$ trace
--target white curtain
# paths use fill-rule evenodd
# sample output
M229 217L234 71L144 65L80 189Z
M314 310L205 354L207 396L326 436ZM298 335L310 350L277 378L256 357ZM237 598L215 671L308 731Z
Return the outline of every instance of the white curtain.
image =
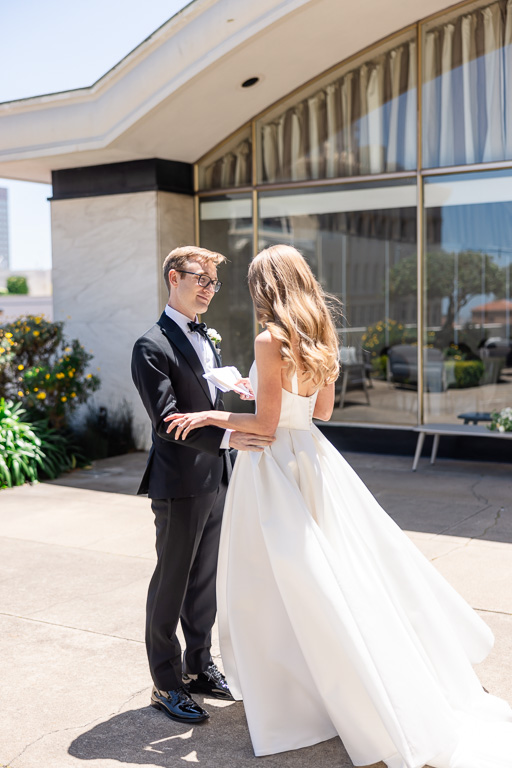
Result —
M443 75L441 79L441 94L440 107L441 113L440 142L439 161L440 165L453 165L455 161L454 110L454 98L455 94L453 86L453 69L452 65L453 55L453 39L455 28L453 24L447 24L444 29L443 43L442 47L441 64Z
M508 0L506 8L505 38L504 41L504 61L505 83L505 154L507 159L512 158L512 0Z
M271 182L343 177L416 169L417 52L415 40L410 40L366 62L289 107L281 114L258 124L260 147L259 167L260 181ZM512 159L512 0L500 0L460 16L427 31L424 40L423 124L423 164L428 167L466 164ZM251 142L246 140L202 170L202 187L208 189L248 185L252 182Z
M399 131L400 135L404 135L404 140L403 144L404 152L401 163L401 167L408 170L416 168L417 159L417 91L416 87L417 79L417 46L415 41L410 41L408 48L409 54L407 71L408 71L407 89L401 98L405 99L406 105L402 126Z
M427 167L467 164L512 159L512 0L500 0L426 32L424 65L423 112L424 162Z
M470 164L476 162L478 155L478 101L476 59L476 19L474 14L462 17L461 26L462 60L463 100L464 135L465 157L466 162Z
M382 59L376 62L370 73L368 84L366 89L367 99L368 127L369 173L379 173L385 170L384 160L385 144L385 132L384 109L385 104L384 93L384 73L385 61Z
M286 110L283 114L258 126L262 161L262 180L269 182L329 178L341 176L381 173L390 170L413 169L416 163L416 67L414 42L408 42L361 65Z
M484 56L485 66L485 95L487 119L487 129L483 155L483 162L503 159L504 153L504 129L503 76L503 29L500 4L495 4L483 10L485 52Z
M201 189L229 188L250 185L252 176L252 150L251 141L247 139L241 142L235 149L228 152L202 169L201 178Z
M400 148L399 135L399 121L400 97L401 67L403 48L399 48L390 52L389 60L391 91L390 111L389 122L389 136L387 150L387 155L386 170L390 172L398 170L399 146Z

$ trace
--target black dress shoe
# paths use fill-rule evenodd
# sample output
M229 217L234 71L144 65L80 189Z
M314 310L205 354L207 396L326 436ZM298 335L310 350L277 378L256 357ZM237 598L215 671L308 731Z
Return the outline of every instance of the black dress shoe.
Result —
M162 691L153 687L151 698L151 706L160 710L170 718L176 721L186 723L193 724L201 722L209 718L209 713L200 706L191 698L183 687L168 691Z
M213 662L204 671L196 675L188 673L184 673L183 678L184 685L189 693L201 693L208 696L220 699L229 700L234 700L224 676Z

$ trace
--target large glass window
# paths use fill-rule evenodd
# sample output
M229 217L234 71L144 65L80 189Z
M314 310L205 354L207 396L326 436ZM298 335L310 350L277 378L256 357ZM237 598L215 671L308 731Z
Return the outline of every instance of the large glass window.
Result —
M207 314L202 318L209 327L213 327L222 335L221 350L224 365L235 365L243 375L247 375L253 359L254 331L252 304L247 284L247 272L253 249L253 237L252 202L250 198L232 195L213 198L200 202L200 241L202 246L221 253L228 259L228 263L219 268L219 278L222 282L221 290L215 296L211 303ZM227 393L224 398L227 407L232 410L249 410L238 397Z
M486 412L510 406L512 398L512 171L431 177L426 181L425 192L427 235L425 264L426 340L431 357L425 368L425 421L457 422L460 415L469 412Z
M258 181L270 182L364 175L411 169L416 167L416 40L409 35L382 47L363 59L340 69L325 80L303 90L299 96L266 115L257 123L258 148Z
M334 421L416 424L420 404L421 420L457 423L461 413L499 410L512 402L512 169L512 107L512 0L476 0L452 8L403 32L343 63L264 112L199 163L199 190L220 190L244 185L257 191L259 248L278 242L292 243L304 254L327 291L341 297L345 314L339 328L342 373L336 387ZM230 288L224 294L227 304L215 299L219 327L229 318L225 362L235 362L245 373L252 357L253 314L245 279L252 248L251 233L255 228L247 189L244 194L201 201L201 244L224 251L234 262L225 271ZM422 98L417 112L417 42L421 42ZM418 296L422 296L424 339L418 340L417 316ZM424 190L424 209L416 211L416 178ZM460 173L459 166L486 164L480 172ZM417 216L421 222L424 242L417 244ZM416 150L421 134L422 156L419 165Z
M425 167L433 167L498 161L512 158L512 2L501 0L485 7L469 6L467 12L458 11L458 16L425 27L424 38L423 133L423 161Z
M400 295L395 288L396 275L402 264L416 266L416 183L402 180L398 183L358 184L336 188L261 194L259 205L259 248L281 242L292 244L302 252L325 289L342 299L344 317L339 326L341 375L336 385L336 404L332 421L344 421L415 424L417 419L417 396L413 380L409 382L412 386L404 387L389 364L389 350L397 344L406 345L417 359L417 335L416 294Z

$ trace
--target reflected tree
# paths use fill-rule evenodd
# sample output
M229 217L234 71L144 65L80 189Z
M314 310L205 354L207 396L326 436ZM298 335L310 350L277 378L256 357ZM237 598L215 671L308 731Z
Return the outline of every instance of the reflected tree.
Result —
M492 293L498 298L503 295L505 283L504 270L497 265L490 255L474 251L448 252L440 250L427 253L425 278L426 292L429 302L439 299L447 299L448 303L437 341L442 346L446 346L452 341L454 325L461 310L471 299L479 295ZM397 299L417 293L417 260L415 255L396 264L390 271L390 294L392 298Z

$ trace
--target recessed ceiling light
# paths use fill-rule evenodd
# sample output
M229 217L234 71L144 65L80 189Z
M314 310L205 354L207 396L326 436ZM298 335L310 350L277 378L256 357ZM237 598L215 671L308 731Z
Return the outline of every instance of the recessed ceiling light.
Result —
M241 84L243 88L247 88L251 87L255 85L259 82L260 78L258 77L251 77L246 80Z

